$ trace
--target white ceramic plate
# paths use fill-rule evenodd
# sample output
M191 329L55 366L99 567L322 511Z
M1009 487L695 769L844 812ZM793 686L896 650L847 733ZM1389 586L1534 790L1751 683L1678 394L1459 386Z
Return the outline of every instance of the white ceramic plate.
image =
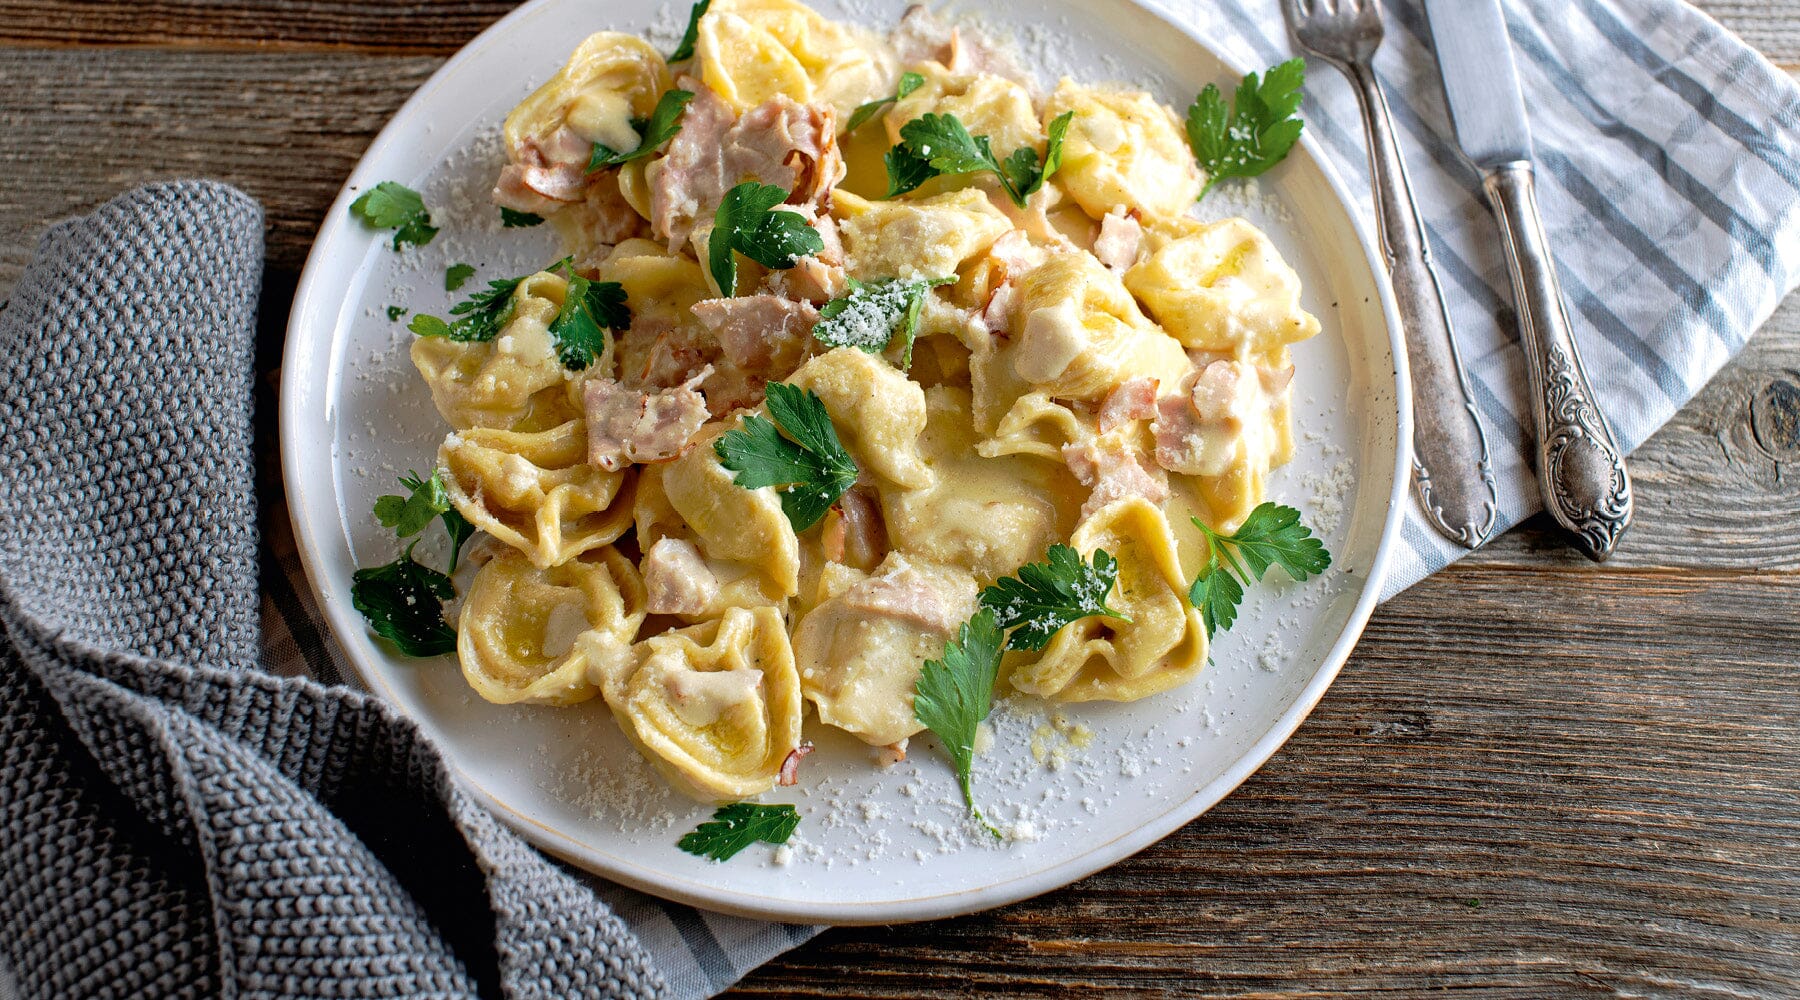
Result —
M1300 276L1325 332L1296 349L1296 460L1272 477L1271 496L1300 507L1336 557L1329 574L1305 584L1271 583L1257 589L1234 628L1218 638L1207 674L1186 688L1133 704L1071 706L1065 717L1092 730L1091 743L1039 704L1008 702L995 712L996 745L978 759L976 785L987 812L1016 836L1002 844L969 829L947 762L929 735L914 741L912 758L883 772L859 743L813 731L821 747L802 767L803 784L763 798L797 803L804 817L788 853L759 845L720 865L678 851L674 842L711 811L667 793L595 701L573 708L495 707L471 694L451 659L408 662L371 638L348 598L352 570L393 559L396 544L368 513L404 470L428 468L445 430L406 354L411 334L385 314L390 304L443 315L450 302L490 278L522 273L554 257L550 227L502 231L485 194L499 163L497 123L592 30L652 31L666 51L686 12L622 0L538 0L523 6L471 42L412 97L369 149L323 224L291 312L282 394L282 441L287 487L301 553L318 599L349 659L369 687L414 718L447 753L469 789L522 834L551 853L643 891L713 909L793 921L843 923L907 921L977 911L1057 888L1145 848L1206 811L1251 774L1292 734L1345 662L1377 598L1402 507L1409 407L1391 300L1369 240L1345 205L1347 193L1308 141L1260 184L1261 196L1214 192L1205 214L1242 213L1268 231ZM1021 40L1049 84L1059 75L1132 81L1182 109L1201 85L1240 77L1186 31L1125 0L1018 0L982 14L988 25ZM444 232L424 250L398 254L347 214L356 193L389 178L422 190ZM885 27L901 14L903 0L854 0L854 19ZM444 267L460 260L480 268L476 282L454 297L443 290ZM820 0L822 13L845 16L834 0Z

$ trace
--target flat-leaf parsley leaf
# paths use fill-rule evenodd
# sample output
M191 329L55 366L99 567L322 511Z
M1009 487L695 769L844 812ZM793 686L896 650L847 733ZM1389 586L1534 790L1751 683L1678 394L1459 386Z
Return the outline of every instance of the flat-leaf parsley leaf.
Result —
M850 279L850 292L827 303L820 310L820 322L813 328L813 337L830 346L852 346L869 353L881 353L896 336L902 344L901 369L908 369L925 297L931 287L953 283L957 280L954 276L918 280L884 279L865 283Z
M782 845L791 837L801 818L794 805L736 802L716 809L711 820L702 823L681 838L676 845L683 851L717 861L725 861L758 841Z
M735 296L737 267L734 250L769 268L779 270L792 268L800 257L816 254L824 249L823 239L801 213L779 208L790 194L780 187L746 181L727 191L715 215L715 224L708 239L709 269L723 296Z
M670 55L668 61L672 63L682 61L693 57L695 50L700 20L708 11L711 0L700 0L690 8L690 16L684 33L677 47Z
M349 207L352 213L374 228L391 228L396 230L392 243L394 250L400 250L404 245L423 246L434 238L439 230L430 224L430 215L419 193L394 181L382 181L359 196Z
M856 108L845 127L846 132L853 131L880 113L888 106L905 98L925 83L924 76L914 72L906 72L901 75L894 95L867 102Z
M399 482L408 492L406 496L386 495L378 498L374 506L374 515L381 524L394 529L398 537L407 538L425 529L435 517L441 519L452 544L448 572L455 573L463 543L474 533L474 527L451 503L441 477L441 470L434 470L429 478L421 478L415 471L399 478Z
M1074 112L1066 112L1051 123L1043 166L1039 165L1037 152L1028 145L1013 151L1004 162L995 157L988 136L973 136L956 115L928 113L905 124L900 128L901 142L886 153L890 198L912 191L934 176L989 171L997 177L1009 198L1020 208L1060 166L1063 143Z
M743 417L742 427L723 434L713 446L723 466L735 473L734 482L746 490L772 486L779 491L783 510L797 533L817 523L837 500L856 482L860 470L842 444L821 399L811 391L785 383L768 383L765 403L774 422L753 414Z
M562 307L549 326L549 332L557 348L559 360L565 369L578 372L590 366L605 348L604 330L623 330L631 324L624 287L617 282L593 282L571 271Z
M1100 614L1127 622L1131 619L1107 606L1106 599L1117 579L1118 563L1104 550L1095 550L1090 564L1075 549L1061 543L1050 546L1045 562L1023 565L1013 577L1002 578L980 594L981 605L993 609L1000 628L1013 630L1006 645L1010 649L1041 650L1061 627L1082 618Z
M999 832L983 817L972 796L971 779L977 729L989 715L1002 652L1003 635L992 608L983 608L961 627L957 639L947 643L941 660L926 660L915 686L914 717L942 740L956 770L959 785L971 815L998 836Z
M456 646L456 632L444 617L443 602L456 596L454 585L448 576L414 561L412 555L416 540L393 563L354 572L351 593L353 606L361 613L373 631L391 641L407 656L430 657L452 652Z
M625 151L616 151L598 142L593 143L589 161L584 172L590 174L609 166L615 166L649 155L681 131L680 118L687 105L694 97L694 93L683 90L670 90L662 94L648 119L634 119L632 123L642 137L636 149Z
M476 272L476 268L466 263L456 263L447 268L445 275L445 291L458 291Z
M1239 85L1229 111L1217 86L1209 83L1198 95L1188 111L1186 126L1188 141L1199 166L1208 176L1199 197L1203 198L1220 179L1258 176L1283 159L1302 133L1303 122L1295 116L1300 104L1305 64L1298 58L1271 67L1262 78L1250 72Z
M545 220L542 216L532 213L519 211L501 206L500 213L503 228L526 228L541 225Z
M1201 611L1209 636L1231 627L1244 594L1244 587L1259 582L1271 565L1281 565L1295 581L1302 581L1329 568L1332 558L1322 543L1301 521L1297 509L1265 501L1249 514L1234 534L1215 532L1197 518L1192 519L1208 539L1209 551L1208 565L1194 581L1189 592L1190 604Z

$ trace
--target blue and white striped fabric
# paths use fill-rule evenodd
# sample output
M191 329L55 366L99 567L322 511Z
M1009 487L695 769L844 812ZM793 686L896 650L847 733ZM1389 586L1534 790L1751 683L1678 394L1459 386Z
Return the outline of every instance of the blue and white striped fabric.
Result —
M1800 191L1800 87L1704 14L1674 0L1516 0L1507 10L1538 153L1540 195L1582 350L1621 443L1632 448L1653 433L1739 349L1795 283L1800 235L1793 218ZM1477 173L1458 153L1450 133L1422 11L1415 2L1391 2L1388 38L1377 61L1397 122L1482 408L1502 481L1501 525L1511 526L1540 508L1523 447L1528 438L1522 360L1514 329L1508 278ZM595 888L650 948L678 998L711 996L766 960L810 938L818 930L704 913L595 881ZM313 607L279 507L265 517L264 608L266 664L278 673L308 672L328 683L347 678ZM1276 0L1161 0L1165 14L1195 27L1230 59L1246 67L1265 67L1293 55ZM1362 133L1353 96L1336 72L1321 67L1308 78L1307 124L1355 190L1368 190ZM1406 545L1389 596L1461 555L1414 517L1406 523Z
M1800 120L1800 90L1791 78L1704 14L1674 0L1506 0L1506 12L1536 149L1538 191L1578 344L1616 436L1627 451L1644 442L1739 351L1800 277ZM1415 0L1388 0L1386 38L1376 58L1450 305L1456 333L1488 432L1500 486L1501 530L1542 509L1527 452L1531 426L1507 269L1477 171L1461 156L1450 128L1422 6ZM1150 5L1195 28L1231 61L1258 69L1294 55L1276 0L1150 0ZM1354 95L1337 71L1316 63L1309 72L1303 116L1348 184L1360 192L1369 189L1363 135ZM1413 510L1385 599L1466 553L1437 536ZM1372 207L1365 197L1360 209L1373 228Z

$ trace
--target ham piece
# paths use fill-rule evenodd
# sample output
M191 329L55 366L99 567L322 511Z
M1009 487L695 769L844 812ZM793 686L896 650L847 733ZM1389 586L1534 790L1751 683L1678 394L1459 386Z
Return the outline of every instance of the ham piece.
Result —
M1146 463L1142 452L1117 435L1107 435L1087 441L1066 445L1063 450L1064 459L1073 475L1091 491L1079 514L1084 519L1115 501L1129 497L1141 497L1154 504L1160 504L1170 496L1167 477L1162 469Z
M592 378L586 383L583 394L588 436L588 459L591 464L608 471L618 471L634 463L666 462L679 456L709 415L704 397L690 385L650 391L629 388L610 378Z
M698 81L684 76L680 85L696 94L683 117L682 130L675 136L651 181L651 218L654 234L667 240L672 249L682 246L700 222L711 219L727 191L746 180L772 184L790 192L788 203L810 209L816 218L829 208L829 192L847 172L837 144L836 111L828 105L800 104L781 94L735 118L729 105Z
M673 538L664 538L657 541L644 556L641 570L646 591L646 611L651 614L666 614L695 616L704 614L718 598L719 583L696 546L689 541Z

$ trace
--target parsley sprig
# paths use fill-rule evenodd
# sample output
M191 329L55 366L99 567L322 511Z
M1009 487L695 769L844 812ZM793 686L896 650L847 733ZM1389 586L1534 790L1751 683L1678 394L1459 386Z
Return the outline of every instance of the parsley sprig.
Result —
M869 353L881 353L897 336L903 345L901 369L908 369L925 297L930 288L956 282L955 276L915 280L887 279L865 282L849 279L850 292L827 303L819 310L820 322L813 328L813 337L832 347L851 346Z
M639 145L631 151L616 151L601 143L593 143L585 173L592 174L604 168L614 166L649 155L681 131L680 119L687 105L696 95L692 92L681 90L670 90L661 95L650 116L642 119L633 118L631 124L641 137Z
M1008 649L1041 650L1062 627L1083 617L1101 615L1128 622L1131 618L1108 607L1106 599L1117 580L1118 564L1105 550L1095 550L1090 563L1069 545L1057 544L1050 546L1045 561L1022 566L1013 577L1002 578L981 593L980 604L993 610L1000 628L1013 630L1007 641Z
M778 208L790 196L788 192L777 186L745 181L727 192L715 214L715 223L708 241L709 269L723 296L736 295L737 266L734 251L772 269L791 269L800 257L816 254L824 249L823 239L800 213Z
M799 823L800 817L794 805L738 802L723 806L716 810L711 820L701 823L692 831L681 837L677 844L681 850L717 861L725 861L758 841L777 845L786 843Z
M456 632L444 617L443 602L455 598L455 587L449 576L416 562L412 557L416 540L407 546L400 558L387 565L357 570L354 574L351 591L353 607L361 613L373 631L394 643L403 654L414 657L432 657L453 651L456 646Z
M587 369L604 348L606 330L619 331L630 326L631 316L624 287L615 282L594 282L575 273L567 256L545 270L563 269L569 281L562 305L548 329L562 365L571 372ZM417 314L409 323L409 330L420 336L440 336L463 342L484 342L493 340L514 318L516 311L515 289L530 275L490 281L488 287L451 308L452 322L426 314Z
M1022 209L1028 200L1060 166L1063 143L1074 113L1065 112L1050 123L1045 157L1041 166L1035 149L1023 145L1001 160L992 152L989 136L973 136L956 115L928 113L900 127L901 142L889 150L885 158L889 179L889 199L910 192L934 176L989 172L997 176L1009 198Z
M445 620L443 604L457 595L450 576L417 562L412 555L420 540L414 537L395 562L358 570L352 575L351 602L373 631L394 643L404 655L429 658L455 650L456 630ZM394 529L399 539L419 535L435 518L442 521L451 543L449 571L454 573L463 543L474 533L474 528L450 503L438 470L425 479L412 472L400 480L408 495L386 495L377 499L373 511L380 524Z
M672 63L679 62L693 57L697 41L699 22L709 9L711 0L700 0L690 8L690 16L684 33L677 47L670 55L668 61Z
M395 529L397 537L406 538L421 532L435 519L441 519L452 544L448 572L455 573L463 544L474 532L474 527L451 503L441 477L441 470L434 469L429 478L422 478L415 471L399 478L400 483L408 491L406 495L385 495L378 498L372 511L381 525Z
M926 661L915 685L914 717L940 738L955 767L960 788L971 815L997 837L1001 833L983 817L975 803L971 787L975 740L978 728L989 716L1001 658L1003 633L992 608L983 608L960 628L957 640L947 643L942 659Z
M1322 543L1301 521L1297 509L1267 501L1256 507L1233 534L1223 534L1212 530L1197 518L1192 519L1209 541L1208 563L1189 588L1189 603L1201 612L1209 637L1233 625L1246 587L1260 581L1271 565L1281 565L1297 582L1328 569L1332 558Z
M1296 115L1300 102L1305 68L1303 60L1297 58L1272 67L1260 78L1254 71L1243 78L1228 110L1218 86L1209 83L1198 95L1188 111L1186 126L1188 141L1199 166L1208 174L1199 197L1203 198L1218 181L1228 178L1245 178L1260 175L1284 158L1302 133L1303 123Z
M842 444L821 399L814 392L785 383L771 382L767 386L765 403L773 422L752 414L744 417L742 427L723 434L713 445L722 465L735 473L734 483L749 490L768 486L778 489L783 510L796 532L804 531L818 522L830 508L857 480L859 468Z
M393 181L382 181L355 199L350 206L351 213L373 228L392 228L396 231L392 241L393 249L398 250L407 245L422 246L430 242L439 230L431 224L430 214L419 192Z
M857 107L853 112L845 127L846 132L855 130L891 105L907 97L925 83L925 77L915 72L906 72L899 77L894 95L867 102Z

